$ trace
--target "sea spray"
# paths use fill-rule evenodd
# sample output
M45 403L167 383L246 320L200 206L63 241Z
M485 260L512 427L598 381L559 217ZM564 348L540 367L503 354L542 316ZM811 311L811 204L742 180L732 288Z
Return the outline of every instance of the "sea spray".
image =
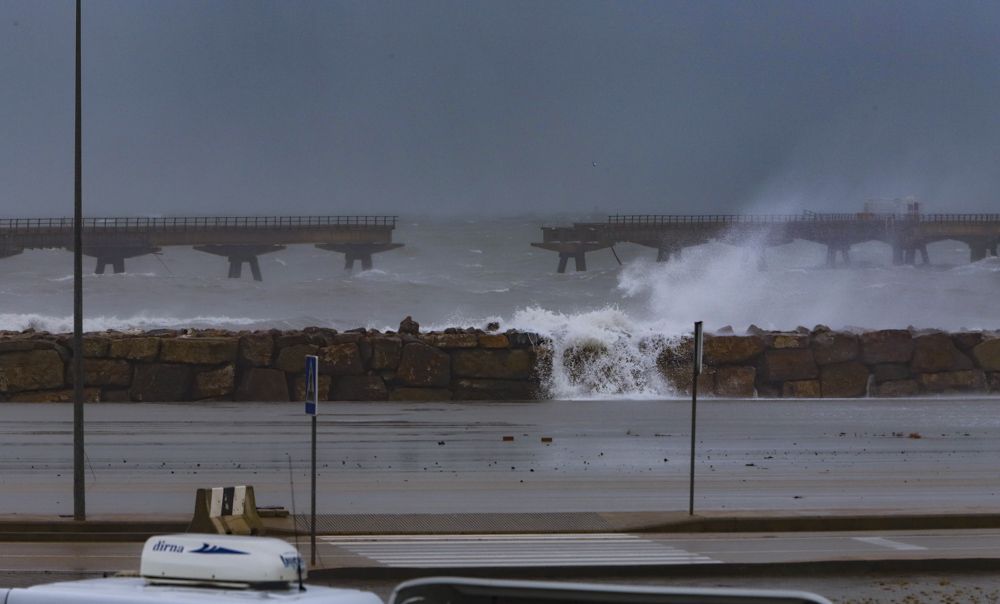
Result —
M627 314L614 306L578 314L566 314L534 307L517 312L508 323L508 327L537 332L548 341L549 359L542 374L543 386L551 397L561 399L625 398L643 399L675 396L673 390L664 379L657 362L662 352L669 344L669 339L660 334L649 331L634 323Z

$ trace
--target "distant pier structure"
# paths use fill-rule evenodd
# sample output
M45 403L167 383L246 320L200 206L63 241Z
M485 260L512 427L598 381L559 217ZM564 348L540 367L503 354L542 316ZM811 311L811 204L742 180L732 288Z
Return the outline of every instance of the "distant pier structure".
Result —
M103 274L109 265L116 274L124 272L126 259L160 252L164 246L189 246L206 253L224 257L229 261L229 278L241 278L244 263L248 265L254 280L262 281L259 255L283 250L287 245L311 244L320 249L344 253L346 270L351 270L359 260L362 270L372 269L372 254L403 247L392 240L397 216L274 216L85 218L83 226L83 254L96 258L96 274ZM73 218L9 218L0 220L0 258L16 255L27 249L61 248L73 250Z
M918 210L901 213L866 212L835 214L807 212L797 215L612 215L605 222L578 223L563 227L542 227L542 241L530 245L559 253L558 273L565 273L569 260L573 260L577 271L586 271L586 254L626 242L653 248L657 251L657 261L666 261L688 247L716 241L737 245L775 246L789 243L797 239L826 245L828 266L837 266L839 257L844 266L850 265L850 248L855 244L871 241L880 241L890 245L894 264L916 264L918 255L922 264L930 263L927 245L936 241L955 240L968 244L971 262L998 255L1000 245L1000 214L921 214Z

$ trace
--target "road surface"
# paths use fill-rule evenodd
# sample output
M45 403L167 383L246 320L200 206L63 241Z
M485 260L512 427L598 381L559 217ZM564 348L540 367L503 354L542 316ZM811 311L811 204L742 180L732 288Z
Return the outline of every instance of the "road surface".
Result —
M324 403L319 425L318 513L582 512L687 510L690 404L683 401L549 401L526 403ZM696 511L935 511L996 510L1000 497L1000 399L933 399L917 400L702 401L699 406ZM298 403L102 404L86 405L87 503L88 514L190 514L196 487L254 484L259 505L280 505L303 512L309 500L309 422ZM72 405L4 403L0 405L0 513L48 515L72 513Z

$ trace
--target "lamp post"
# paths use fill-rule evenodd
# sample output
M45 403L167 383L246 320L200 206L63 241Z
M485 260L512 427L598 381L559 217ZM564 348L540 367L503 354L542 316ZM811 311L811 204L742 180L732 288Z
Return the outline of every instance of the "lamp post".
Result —
M81 521L86 520L84 472L84 432L83 427L84 413L83 330L82 303L82 152L82 80L81 57L81 0L76 0L75 43L75 122L74 175L74 291L73 300L74 306L73 371L74 385L73 430L74 482L73 486L74 508L74 520Z

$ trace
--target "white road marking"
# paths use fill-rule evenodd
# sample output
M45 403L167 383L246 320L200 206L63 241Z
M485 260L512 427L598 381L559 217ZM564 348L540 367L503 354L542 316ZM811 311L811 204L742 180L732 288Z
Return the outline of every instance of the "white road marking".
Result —
M874 545L901 551L907 551L926 550L926 547L905 543L880 537L853 537L854 540Z
M592 565L615 566L712 563L719 562L703 555L689 552L658 542L632 535L612 534L590 534L562 535L521 535L491 536L485 535L389 537L322 537L324 542L384 565L425 568L466 567L588 566Z

